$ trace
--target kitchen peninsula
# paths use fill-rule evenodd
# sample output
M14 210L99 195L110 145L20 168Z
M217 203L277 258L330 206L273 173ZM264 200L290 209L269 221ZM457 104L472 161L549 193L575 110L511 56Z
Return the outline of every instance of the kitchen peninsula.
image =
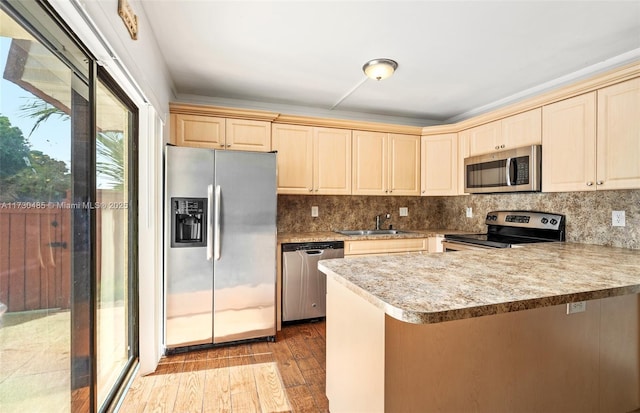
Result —
M640 407L640 300L640 251L584 244L546 243L519 248L418 255L386 256L321 261L318 268L327 274L327 394L332 412L461 411L491 412L562 411L628 412ZM586 301L586 308L566 304Z

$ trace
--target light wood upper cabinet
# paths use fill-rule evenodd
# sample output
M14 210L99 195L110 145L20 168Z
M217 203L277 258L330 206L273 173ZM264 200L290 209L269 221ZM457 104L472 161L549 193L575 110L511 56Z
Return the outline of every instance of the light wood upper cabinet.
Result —
M323 194L342 195L351 193L351 131L341 129L325 128L280 124L272 124L273 149L278 152L278 193L285 194Z
M273 149L277 152L277 189L278 193L287 194L311 194L313 186L313 135L311 127L304 126L277 124L272 124Z
M388 183L389 175L387 166L389 162L388 140L387 133L363 131L353 131L352 146L353 151L352 164L353 172L352 189L353 195L388 195Z
M314 184L313 189L315 194L351 195L351 175L352 171L351 162L351 130L328 128L321 128L313 127L314 147Z
M391 195L416 196L420 194L420 136L407 135L401 134L389 134L389 141L390 155L389 160L390 188L389 190Z
M543 192L578 191L585 191L640 188L640 79L637 78L569 99L545 106L543 110Z
M458 134L453 133L428 136L423 136L421 140L421 196L437 196L458 195Z
M504 141L505 149L509 149L537 144L541 144L542 140L542 108L535 109L508 117L501 120L502 140Z
M196 115L172 114L171 117L172 129L174 137L172 140L177 146L184 146L217 149L225 143L225 118Z
M600 183L597 189L629 189L640 188L640 78L631 80L598 90L597 101L597 152L596 183Z
M492 152L497 150L504 149L504 144L502 141L502 136L501 121L498 120L463 131L466 136L468 136L470 156Z
M270 122L262 121L235 119L197 115L172 114L171 119L173 123L174 141L176 145L214 149L223 149L249 151L258 151L267 152L271 150L271 131Z
M521 113L469 129L462 132L466 135L469 142L469 152L471 156L530 145L536 144L540 144L542 139L541 129L542 125L540 107L532 110Z
M596 156L596 91L547 105L543 109L542 188L544 192L579 191L596 190L595 178Z
M271 150L271 123L264 121L237 119L226 119L226 130L225 149L235 150L267 152Z
M357 195L419 195L420 171L420 137L412 135L359 131L353 131L353 177L352 194Z

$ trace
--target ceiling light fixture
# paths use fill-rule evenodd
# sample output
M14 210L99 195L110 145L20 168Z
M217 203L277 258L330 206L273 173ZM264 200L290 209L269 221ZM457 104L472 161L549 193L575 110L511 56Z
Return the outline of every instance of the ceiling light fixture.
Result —
M367 76L372 79L380 80L385 79L391 76L398 67L398 63L393 60L385 58L377 58L369 61L365 63L362 69Z

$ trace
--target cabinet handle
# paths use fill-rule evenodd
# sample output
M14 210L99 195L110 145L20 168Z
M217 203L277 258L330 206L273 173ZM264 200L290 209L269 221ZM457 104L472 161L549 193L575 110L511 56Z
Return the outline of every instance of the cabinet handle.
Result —
M496 144L495 149L498 150L499 148L498 144L497 146Z
M224 148L225 145L221 143L219 146Z
M311 188L310 187L309 192L313 192L313 188Z
M505 148L505 146L503 143L501 146L500 144L500 148Z
M226 147L231 147L231 144L227 144Z
M590 182L586 182L587 187L588 186L592 186L593 184L593 182L589 181Z
M596 184L598 185L602 185L603 183L603 181L597 181Z

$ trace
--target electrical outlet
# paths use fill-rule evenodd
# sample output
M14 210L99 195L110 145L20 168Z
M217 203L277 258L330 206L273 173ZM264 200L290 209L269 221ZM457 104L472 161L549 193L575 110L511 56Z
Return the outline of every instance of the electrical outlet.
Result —
M318 217L319 215L319 211L318 206L312 206L311 209L311 216L314 217Z
M399 216L404 217L408 216L408 208L406 207L400 207L399 210Z
M623 227L626 225L625 218L625 211L612 211L612 226L616 226Z
M473 216L473 214L472 207L467 207L466 210L466 217L468 218L472 218Z
M572 314L586 311L586 301L581 301L579 302L567 303L567 314Z

